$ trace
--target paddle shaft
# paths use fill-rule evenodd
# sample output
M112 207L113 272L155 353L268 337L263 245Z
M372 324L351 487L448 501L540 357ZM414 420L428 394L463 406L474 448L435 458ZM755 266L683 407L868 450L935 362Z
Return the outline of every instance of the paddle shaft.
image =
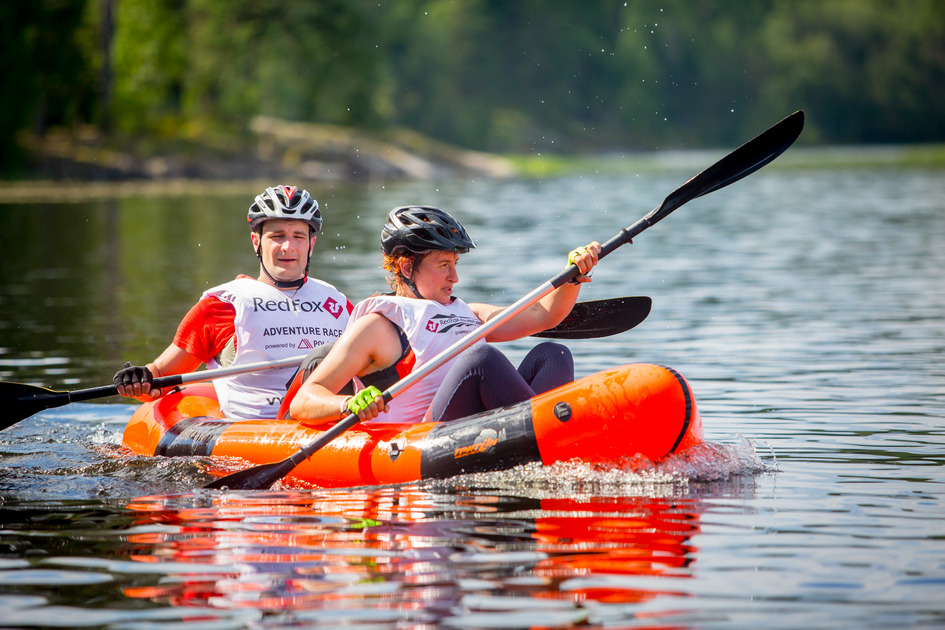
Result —
M154 378L151 385L152 389L161 389L167 387L172 387L195 382L201 382L254 372L294 367L298 367L306 357L302 356L290 357L277 360L258 362L249 364L204 370L191 373ZM114 385L100 389L113 389L117 395L117 389Z
M456 342L383 392L381 397L387 403L448 362L460 353L488 335L497 328L519 314L562 285L580 274L579 268L572 264L553 278L539 286L503 310L496 316ZM269 487L334 439L358 423L360 417L350 412L346 417L321 434L287 459L271 464L266 464L229 475L207 484L206 488L217 489L228 487L234 489L263 489Z
M651 306L651 299L642 295L577 303L566 319L554 328L539 332L534 336L564 339L587 339L604 337L620 333L635 327L647 317ZM42 387L12 382L0 382L0 406L5 412L0 418L0 431L40 411L65 405L71 402L79 402L118 395L117 388L113 385L70 391L57 391ZM239 374L300 365L305 357L295 357L269 362L262 362L157 378L152 381L152 386L157 389L173 387L188 383L206 381Z
M534 304L560 286L580 273L576 265L571 265L567 269L550 281L541 285L506 308L501 313L456 342L383 392L382 397L386 403L396 397L461 353L502 325ZM359 422L358 416L351 412L342 420L291 456L279 464L279 470L286 469L283 473L264 486L269 486L337 437ZM227 484L216 485L221 479L205 487L214 488L223 487Z
M382 393L383 400L387 403L448 362L460 353L488 335L497 328L524 311L557 288L574 279L581 271L573 264L548 281L540 285L470 333L456 342ZM217 489L226 488L237 489L264 489L269 487L334 439L358 423L360 418L354 413L350 414L301 448L291 456L279 462L258 466L223 477L208 484L204 488ZM608 253L616 248L620 244L610 247ZM603 250L599 258L604 256Z
M196 382L201 382L241 374L272 369L294 367L302 363L304 356L299 356L273 361L255 363L229 367L198 371L191 373L159 377L152 379L152 388L158 389ZM117 386L113 385L69 391L58 391L37 387L34 398L45 403L45 408L51 408L65 405L71 402L78 402L118 395Z
M633 224L621 230L604 244L599 255L599 261L622 245L632 242L632 238L653 225L687 202L735 182L763 167L784 152L797 138L803 128L804 114L798 111L784 119L760 135L740 147L685 183L667 197L661 205ZM580 273L573 264L505 309L498 315L455 343L383 393L382 398L388 402L492 331ZM291 456L279 462L257 466L216 480L204 487L210 488L259 489L268 488L324 446L359 422L358 415L350 414Z

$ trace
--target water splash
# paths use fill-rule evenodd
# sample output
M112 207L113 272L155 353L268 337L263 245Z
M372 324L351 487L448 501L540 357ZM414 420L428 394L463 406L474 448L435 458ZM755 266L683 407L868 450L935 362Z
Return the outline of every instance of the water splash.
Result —
M457 485L482 488L488 487L544 496L565 497L590 496L682 496L688 494L692 485L712 483L777 471L776 462L768 465L759 457L755 440L741 437L735 444L724 444L707 441L661 461L654 462L640 455L611 463L590 463L574 460L546 466L536 462L501 471L474 474L433 482L432 486L453 487Z

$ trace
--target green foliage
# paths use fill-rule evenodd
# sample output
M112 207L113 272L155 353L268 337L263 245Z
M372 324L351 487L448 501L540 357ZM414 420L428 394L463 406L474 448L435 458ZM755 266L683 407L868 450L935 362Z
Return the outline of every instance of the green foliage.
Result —
M945 139L945 104L938 94L945 83L945 3L935 0L919 0L907 2L844 0L817 3L782 0L766 18L765 29L766 58L770 59L770 79L763 84L764 101L769 103L796 102L809 105L817 113L817 126L824 140L843 143L918 142Z
M194 0L191 4L192 57L196 63L188 82L188 114L194 117L219 117L234 124L243 124L253 116L262 115L278 118L355 125L374 124L380 116L371 106L378 68L377 49L372 46L374 28L350 1L324 0L316 3L244 0L222 3L211 0Z
M113 121L118 129L127 133L149 133L161 135L177 135L183 122L182 100L189 59L185 35L186 18L177 0L119 0L115 17L115 34L112 44L112 65L116 78L111 112Z
M136 137L175 138L245 134L256 116L368 128L407 127L438 139L476 149L524 153L575 152L625 148L730 146L798 108L809 113L804 142L845 143L933 142L945 140L945 100L938 95L945 82L945 1L929 0L637 0L581 3L570 0L228 0L14 0L0 4L0 25L3 98L0 104L0 161L7 166L18 163L13 139L19 130L109 122L120 133ZM106 7L113 8L112 31L104 17Z
M73 125L88 119L91 115L94 98L94 69L91 60L93 39L85 18L86 0L13 0L0 3L0 108L0 166L6 171L16 165L21 157L15 142L16 133L26 128L42 134L47 127L55 125Z

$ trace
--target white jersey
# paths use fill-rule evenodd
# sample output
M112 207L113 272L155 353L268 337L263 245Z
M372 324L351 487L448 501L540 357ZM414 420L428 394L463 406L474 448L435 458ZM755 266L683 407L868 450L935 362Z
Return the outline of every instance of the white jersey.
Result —
M358 303L352 314L352 321L371 313L381 314L403 330L406 335L415 356L414 370L419 368L460 339L479 327L482 323L466 303L456 298L447 306L431 300L408 298L396 296L375 296ZM377 417L376 421L417 422L421 420L456 357L448 362L400 394L389 403L389 411ZM475 343L484 343L483 339Z
M282 291L271 285L248 277L242 277L204 292L203 297L212 296L235 306L234 325L237 351L232 366L306 355L314 347L332 342L340 336L349 319L349 300L330 284L310 278L296 291ZM215 380L214 384L224 417L236 419L275 418L286 391L286 383L295 368L282 368L244 374ZM214 360L207 367L219 367Z

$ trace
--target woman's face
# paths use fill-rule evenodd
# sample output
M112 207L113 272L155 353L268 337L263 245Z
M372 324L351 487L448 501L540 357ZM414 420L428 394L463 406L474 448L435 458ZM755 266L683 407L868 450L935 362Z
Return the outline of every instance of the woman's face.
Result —
M451 300L454 286L459 280L456 267L458 262L459 254L445 251L436 251L428 254L412 269L413 261L407 260L401 260L401 271L405 277L412 279L414 284L423 297L447 305Z

